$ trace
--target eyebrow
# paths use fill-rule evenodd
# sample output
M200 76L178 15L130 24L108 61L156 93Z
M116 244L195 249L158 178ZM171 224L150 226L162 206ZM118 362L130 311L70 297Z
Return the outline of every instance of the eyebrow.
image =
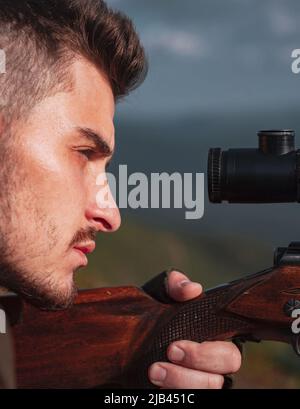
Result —
M95 144L97 151L106 157L112 157L114 153L114 149L113 151L108 144L102 136L96 132L89 128L76 127L78 128L76 128L78 132L78 133L86 139L87 139Z

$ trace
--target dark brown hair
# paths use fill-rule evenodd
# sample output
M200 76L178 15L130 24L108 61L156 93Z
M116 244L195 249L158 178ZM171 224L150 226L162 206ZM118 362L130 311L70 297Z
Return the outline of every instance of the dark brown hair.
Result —
M107 77L111 85L116 101L126 95L143 81L147 72L147 62L144 50L131 20L122 13L111 9L101 0L0 0L0 48L6 52L6 74L0 74L0 110L6 111L6 122L16 115L19 116L34 105L38 101L50 94L71 86L69 68L73 58L77 56L83 56L97 66Z

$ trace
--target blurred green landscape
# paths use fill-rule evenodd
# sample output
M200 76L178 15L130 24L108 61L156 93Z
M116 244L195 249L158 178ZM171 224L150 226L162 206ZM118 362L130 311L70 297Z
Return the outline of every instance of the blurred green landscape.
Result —
M235 235L218 236L218 238L201 235L182 233L178 231L160 229L150 224L138 222L131 218L126 218L121 229L112 235L99 235L97 242L97 250L90 257L88 267L79 271L77 275L77 283L80 288L92 288L105 286L134 285L140 286L153 276L161 272L171 265L187 272L192 279L201 282L206 289L253 272L259 271L272 265L272 253L266 258L266 253L269 248L266 243ZM235 378L235 388L300 388L300 360L289 345L269 342L263 342L258 344L247 343L244 349L244 357L242 369ZM249 265L255 266L255 270L249 271Z

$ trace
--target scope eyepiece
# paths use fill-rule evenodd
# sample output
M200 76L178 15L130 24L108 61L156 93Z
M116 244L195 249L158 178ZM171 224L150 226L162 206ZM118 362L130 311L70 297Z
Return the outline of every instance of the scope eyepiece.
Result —
M208 189L210 202L219 203L223 201L227 201L231 203L271 203L300 202L300 150L295 150L295 131L288 129L286 130L262 130L258 132L259 142L259 147L256 149L230 149L222 152L221 148L213 148L209 150L208 161Z

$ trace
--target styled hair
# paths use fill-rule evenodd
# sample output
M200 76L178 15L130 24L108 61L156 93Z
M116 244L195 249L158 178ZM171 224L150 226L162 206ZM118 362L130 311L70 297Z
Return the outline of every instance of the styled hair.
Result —
M75 57L82 56L92 63L104 73L110 83L116 102L142 83L147 73L147 61L144 50L131 20L122 13L109 8L103 0L0 0L0 49L4 50L6 57L6 74L0 74L0 112L4 110L7 123L15 116L20 117L38 102L47 96L72 86L71 74L67 71Z

